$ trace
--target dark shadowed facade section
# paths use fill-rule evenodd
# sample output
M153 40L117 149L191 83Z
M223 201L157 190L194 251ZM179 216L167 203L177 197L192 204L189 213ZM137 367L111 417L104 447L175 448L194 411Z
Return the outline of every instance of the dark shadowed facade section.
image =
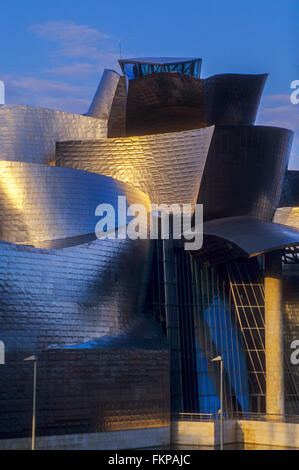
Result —
M286 129L258 126L216 126L213 136L199 192L198 203L204 204L204 220L209 220L222 217L241 216L251 216L271 221L279 201L282 182L286 170L291 146L293 133Z
M254 75L226 74L222 74L212 76L204 80L204 88L206 115L207 122L210 124L221 125L250 125L254 124L264 86L267 78L267 74Z
M285 175L283 183L282 191L278 207L299 207L299 171L295 170L288 170Z
M127 100L127 120L126 127L128 136L180 131L199 128L207 125L205 117L203 90L203 81L194 77L174 72L165 72L139 77L129 81L128 95Z
M1 338L6 344L6 364L1 366L0 387L0 438L26 437L30 435L32 408L32 367L22 360L33 353L38 357L37 402L37 435L85 432L123 429L126 423L132 428L166 426L168 401L168 352L159 328L151 317L142 314L142 298L146 283L142 269L147 266L147 249L144 243L136 243L130 248L127 240L98 240L93 242L58 250L44 250L1 242L0 247L1 254L0 271L5 274L1 289L0 306ZM127 264L132 264L128 275Z

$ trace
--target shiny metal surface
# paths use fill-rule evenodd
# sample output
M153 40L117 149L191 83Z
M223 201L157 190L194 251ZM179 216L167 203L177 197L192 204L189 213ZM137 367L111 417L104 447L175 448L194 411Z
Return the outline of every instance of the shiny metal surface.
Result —
M293 135L291 131L279 128L259 126L216 126L211 143L197 201L204 205L204 220L210 220L218 218L237 216L251 216L271 221L279 201L283 180L287 166L292 142Z
M299 170L287 170L285 174L283 184L282 191L279 203L279 207L299 207Z
M165 72L136 78L129 82L127 106L127 135L138 135L177 131L198 128L213 124L220 125L250 125L254 123L267 74L254 75L236 74L224 74L216 75L203 79L196 78L178 73L169 73Z
M181 204L195 204L202 175L214 128L212 127L185 132L143 136L127 138L103 139L91 142L87 141L80 141L58 142L56 150L56 162L57 166L69 167L97 173L112 177L130 184L148 195L152 203Z
M92 102L86 116L98 118L108 120L109 118L112 104L119 81L121 77L118 73L112 70L105 69L102 76L101 80L95 94Z
M268 74L251 75L243 74L219 74L207 78L203 80L204 86L206 117L208 123L218 125L250 125L254 124L264 86L267 78Z
M129 202L178 204L199 202L204 204L204 245L201 251L191 253L202 263L217 264L299 244L299 232L271 222L280 194L293 134L285 129L252 127L266 76L220 75L203 80L177 73L160 73L131 80L127 94L125 78L106 70L87 117L25 106L0 106L0 325L0 338L6 345L6 365L0 369L0 438L23 437L29 435L31 418L32 371L24 366L23 357L34 354L38 356L37 411L37 435L69 434L164 426L169 426L169 357L165 339L144 301L149 278L151 246L150 240L94 240L95 208L100 202L111 203L115 208L118 195L126 195ZM197 295L209 295L208 303L202 302L204 315L218 307L218 316L210 326L215 342L234 352L236 342L222 343L224 312L226 321L232 316L227 307L222 308L214 282L194 269L194 286L190 286L190 269L200 264L184 252L186 262L179 262L179 250L174 246L174 255L179 271L169 279L150 278L150 283L157 285L165 311L177 308L167 296L172 283L179 283L180 324L177 309L172 319L164 315L163 320L169 335L186 343L172 343L172 381L181 384L184 397L195 384L194 344L203 332L198 326L196 336L190 327L194 305L199 306ZM297 328L296 305L297 278L287 293L287 304L290 308L288 323L293 332ZM173 273L174 265L164 253L159 265ZM55 163L55 144L57 140L56 168L47 166ZM227 381L237 393L234 379ZM185 362L179 370L180 353ZM228 373L239 377L228 366ZM299 207L292 203L280 207ZM200 343L200 355L206 342ZM195 298L193 308L188 299Z
M273 222L279 223L285 225L295 228L299 231L299 171L293 170L288 170L285 175L283 183L282 191L279 203L279 207L277 207L273 220Z
M118 205L118 196L127 196L127 204L140 203L149 209L149 200L146 195L126 184L108 177L70 169L29 163L18 162L0 161L0 238L9 242L30 244L36 247L60 247L85 243L87 234L90 240L95 239L95 228L99 218L95 214L96 207L102 203L111 204L116 212Z
M159 327L152 318L143 313L143 302L146 289L151 248L149 240L95 240L95 207L101 203L110 203L116 209L118 195L127 196L127 204L140 203L148 207L149 197L125 183L105 176L66 168L60 168L32 162L52 163L55 140L62 135L76 138L103 137L105 120L76 116L70 120L71 132L65 129L59 119L63 113L14 106L3 114L12 116L8 133L5 127L0 130L5 137L1 142L5 160L0 161L0 224L0 337L6 348L6 364L2 367L0 379L0 438L24 437L30 433L31 413L28 403L31 399L31 369L24 367L23 358L34 353L38 358L37 393L37 435L91 432L110 430L169 426L168 352ZM88 126L75 127L82 122ZM13 133L13 122L18 132Z
M203 87L203 80L175 72L165 72L139 77L129 81L127 101L126 132L128 136L142 135L147 134L158 134L168 132L177 132L190 129L197 129L208 125L206 120Z
M0 386L0 438L24 436L29 435L31 422L30 400L32 380L31 369L24 365L22 359L32 352L38 356L37 403L37 435L69 433L168 425L168 354L158 327L151 318L142 314L144 287L146 283L149 252L149 241L109 240L97 240L83 245L55 250L44 250L1 242L0 247L0 314L1 338L6 344L6 365L1 367ZM60 349L71 345L71 349Z
M229 261L241 257L253 257L259 254L284 248L286 246L299 245L299 231L281 225L251 217L242 216L240 217L233 217L221 218L210 221L204 223L203 229L204 235L204 244L202 250L190 252L191 254L211 264L216 264Z
M100 119L95 119L75 114L66 113L61 111L29 106L9 105L0 106L0 160L22 161L36 163L49 164L53 162L55 154L55 142L60 140L73 139L92 139L107 137L107 125L106 120Z
M1 258L0 262L1 274L1 295L0 299L1 337L5 342L7 349L7 363L20 359L22 354L38 353L50 346L62 347L83 343L105 335L118 335L126 333L144 320L140 310L142 303L143 287L147 274L147 261L150 254L148 241L117 240L98 240L77 246L54 250L38 249L22 245L0 242ZM129 274L127 267L129 263L131 267Z
M276 209L275 214L273 220L273 222L280 224L282 224L290 227L299 230L299 207L280 207Z

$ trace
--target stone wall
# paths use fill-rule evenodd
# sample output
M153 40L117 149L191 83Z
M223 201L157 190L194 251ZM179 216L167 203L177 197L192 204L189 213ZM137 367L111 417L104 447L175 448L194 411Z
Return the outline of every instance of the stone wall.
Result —
M268 447L294 448L299 449L299 424L268 421L230 420L224 421L224 445L233 444L238 444L244 448L250 448L250 446L260 447L264 446ZM189 446L191 450L193 446L211 446L209 447L219 446L220 442L220 422L173 421L171 425L171 434L172 446L176 445Z
M154 428L96 433L38 437L36 441L35 449L40 450L76 450L80 449L91 450L108 450L135 449L145 447L157 447L168 446L170 442L170 427L161 427L159 428ZM27 450L31 449L31 438L0 440L0 450Z

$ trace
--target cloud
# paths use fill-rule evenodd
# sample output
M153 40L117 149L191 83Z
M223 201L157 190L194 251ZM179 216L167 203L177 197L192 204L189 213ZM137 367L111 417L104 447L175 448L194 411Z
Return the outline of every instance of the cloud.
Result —
M10 104L19 104L48 107L69 112L83 113L87 111L100 79L101 74L106 67L118 70L119 46L117 38L86 25L78 24L72 21L49 21L31 25L28 31L49 42L52 47L47 60L47 68L39 71L37 76L4 75L0 76L6 85L6 102Z
M64 41L68 42L73 41L79 41L87 43L93 43L96 41L110 38L111 36L91 28L86 25L78 25L72 21L50 21L31 25L28 29L38 35L50 40Z
M76 63L74 64L66 65L54 68L44 70L45 73L51 74L56 76L85 77L99 72L100 67L98 67L94 64L86 63Z
M277 94L275 95L268 95L264 97L263 102L270 105L273 104L290 104L290 95L284 94Z
M258 123L265 125L283 127L290 129L299 134L298 106L294 105L290 102L290 95L271 95L264 98L264 99L258 115Z
M290 159L290 167L295 168L299 168L299 130L298 109L299 105L295 105L290 102L290 95L286 94L277 94L275 95L269 95L264 97L257 119L257 123L261 125L283 127L292 130L294 133L294 137Z
M53 109L59 109L68 112L81 113L85 113L89 106L94 91L93 87L72 84L62 81L51 80L35 77L20 77L16 79L6 75L1 75L0 78L5 82L6 88L6 103L20 104L45 107Z
M82 87L63 82L61 82L33 77L23 77L16 80L10 80L10 86L32 92L33 91L39 94L45 93L58 94L62 94L69 93L75 95L82 95Z
M29 27L29 31L47 40L52 41L57 43L57 47L52 53L52 58L58 59L64 57L72 59L84 58L86 60L96 61L99 65L102 60L104 64L108 63L108 67L112 65L117 66L117 62L119 45L119 41L115 36L109 35L85 25L79 25L71 21L51 21L32 25Z

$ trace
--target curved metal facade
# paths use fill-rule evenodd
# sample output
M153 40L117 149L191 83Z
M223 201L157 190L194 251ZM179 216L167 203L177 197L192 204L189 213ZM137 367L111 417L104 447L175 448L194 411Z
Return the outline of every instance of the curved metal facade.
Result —
M289 226L295 228L299 231L299 171L290 171L290 170L286 172L283 184L282 192L279 203L279 207L276 209L275 214L273 220L274 222Z
M109 118L113 101L116 91L118 85L121 77L118 73L112 70L105 69L102 76L101 80L95 94L92 102L86 116L98 118L108 120Z
M55 158L55 145L56 141L70 139L92 139L103 138L107 136L107 120L90 118L76 114L71 114L56 110L27 106L6 105L0 107L0 160L21 161L45 164L51 164Z
M125 77L112 70L105 69L103 73L102 78L86 116L92 117L104 120L107 122L107 136L112 137L125 136L126 126L126 112L127 92L126 81Z
M126 196L127 204L138 203L143 204L149 211L149 200L146 195L126 184L108 177L75 170L21 162L0 161L0 206L1 210L0 221L0 235L1 239L15 243L31 244L37 247L62 247L86 242L86 236L90 240L95 239L95 227L98 219L95 215L96 207L102 203L111 204L116 212L118 205L118 196Z
M57 166L69 167L102 174L128 183L147 194L152 203L181 204L194 204L196 199L214 128L212 127L184 132L125 138L99 140L91 142L87 141L57 142L56 162Z
M0 414L0 438L26 436L30 435L31 417L32 369L21 360L34 353L38 356L38 372L37 435L92 432L141 427L168 426L168 397L167 352L158 326L142 313L144 287L146 283L149 250L148 241L106 240L97 240L83 245L56 250L43 250L1 242L0 247L1 294L0 303L1 338L6 344L6 364L1 369L0 385L3 392L0 396L1 409L6 411ZM136 397L136 390L141 391L141 397ZM72 349L61 349L68 346Z
M206 119L208 123L217 125L250 125L254 124L264 86L267 78L267 74L254 75L236 74L220 74L204 79L204 93L205 99Z
M210 220L224 217L241 216L251 216L271 221L279 201L283 179L287 167L293 133L288 130L279 128L259 126L216 126L209 151L206 164L199 191L198 202L204 205L204 220Z
M184 74L176 71L148 74L144 61L141 77L130 79L127 94L126 77L106 70L86 117L27 106L3 106L0 110L0 305L1 340L6 345L6 362L0 375L0 438L23 437L31 433L32 367L22 359L33 354L38 356L37 435L53 435L169 426L169 379L171 383L173 411L216 412L219 408L219 375L210 360L220 353L224 359L226 399L224 409L228 411L246 411L265 406L265 346L256 337L264 338L264 300L258 260L246 258L299 244L299 231L270 222L278 205L292 139L292 131L253 125L267 75L220 74L203 80ZM102 202L117 207L118 196L127 196L127 204L142 203L149 210L149 204L204 204L204 247L192 256L172 240L154 243L154 256L150 240L95 239L95 208ZM298 280L292 278L286 285L287 326L292 332L297 326L295 286ZM293 177L289 177L280 203L281 209L297 209ZM145 303L145 295L152 289L158 298ZM158 319L167 334L168 345L152 314ZM250 305L242 303L242 295L248 295ZM152 258L154 275L148 283ZM170 375L168 346L172 350ZM150 72L157 71L153 62Z
M196 129L207 125L205 114L203 87L203 81L194 77L172 72L164 72L137 78L129 81L127 101L126 135L130 136L148 134L158 134L166 132L176 132L191 129Z
M0 386L6 393L0 395L0 408L6 412L0 414L0 438L23 437L30 434L31 410L28 404L31 395L32 371L22 360L33 353L38 356L38 378L37 435L77 433L161 426L169 425L168 404L168 352L158 325L142 312L151 253L149 240L109 239L87 242L81 235L93 229L94 205L101 202L110 203L115 207L117 195L128 195L128 202L147 204L149 199L145 195L123 183L104 177L74 170L13 162L2 162L11 169L10 179L2 177L2 183L8 180L10 189L23 210L27 231L18 222L18 216L11 216L11 223L16 229L10 237L22 234L32 244L34 238L61 237L59 245L80 244L57 249L42 249L0 241L0 310L1 338L6 348L6 364L1 371ZM13 211L0 214L7 224ZM142 391L142 397L135 398L136 389ZM38 188L38 192L31 192L33 187ZM50 240L49 246L56 245Z
M297 207L280 207L276 209L275 214L273 220L274 223L285 225L292 228L299 230L299 206Z
M203 228L205 241L202 249L193 253L204 261L208 261L212 264L222 263L231 259L253 257L266 252L282 249L286 246L290 246L299 244L299 232L275 223L270 222L252 217L229 217L212 220L205 223Z

